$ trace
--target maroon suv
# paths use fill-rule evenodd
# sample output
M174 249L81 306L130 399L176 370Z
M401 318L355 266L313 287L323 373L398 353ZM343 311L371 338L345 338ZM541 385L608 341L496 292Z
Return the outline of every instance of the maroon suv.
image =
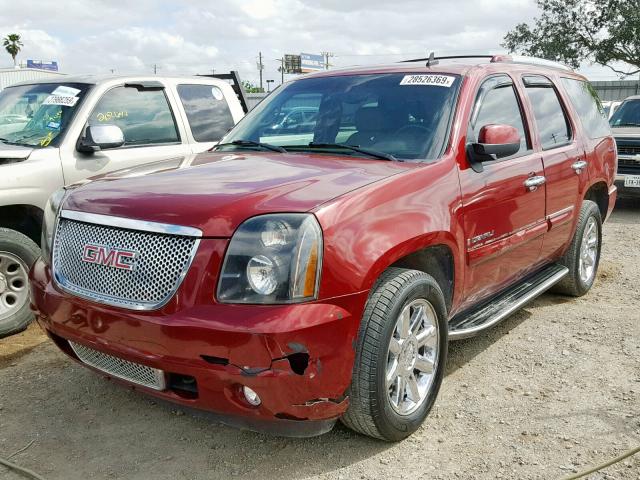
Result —
M215 412L233 424L293 435L311 435L328 431L338 419L357 432L387 440L401 440L419 427L433 405L444 375L448 341L471 336L486 330L550 287L572 296L584 295L594 282L599 261L602 223L614 205L617 160L614 141L596 95L585 79L560 65L499 56L483 58L425 59L391 65L317 73L283 85L242 120L213 152L109 175L53 194L45 213L43 256L31 271L33 304L39 323L62 351L95 371L163 399Z

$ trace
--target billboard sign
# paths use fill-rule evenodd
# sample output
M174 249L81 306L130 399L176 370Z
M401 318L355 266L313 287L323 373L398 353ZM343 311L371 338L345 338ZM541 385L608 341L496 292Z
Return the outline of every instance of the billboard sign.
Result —
M303 73L316 72L314 71L324 70L325 66L325 60L323 55L316 54L300 53L300 59L301 72Z
M297 74L301 73L301 59L300 55L285 54L284 59L284 73L289 74Z
M52 61L48 62L31 60L27 60L27 68L39 69L44 70L54 71L58 72L58 66L57 61Z

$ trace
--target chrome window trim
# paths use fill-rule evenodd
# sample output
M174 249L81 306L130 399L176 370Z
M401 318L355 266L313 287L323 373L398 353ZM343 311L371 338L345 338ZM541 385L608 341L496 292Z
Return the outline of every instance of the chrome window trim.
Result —
M87 223L110 226L123 229L134 230L150 233L158 233L170 235L199 238L203 237L200 229L193 227L169 224L134 219L107 215L83 212L65 209L61 211L59 216L67 219Z

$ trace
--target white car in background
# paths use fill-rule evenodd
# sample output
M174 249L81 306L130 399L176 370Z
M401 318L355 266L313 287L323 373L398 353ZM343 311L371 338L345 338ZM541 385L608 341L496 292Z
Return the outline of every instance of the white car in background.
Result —
M236 72L217 77L98 76L64 77L54 81L49 78L11 86L0 92L0 337L19 331L27 326L31 319L27 276L29 269L40 253L39 247L43 214L49 196L61 187L94 176L151 162L182 157L208 150L246 114L246 101ZM235 80L231 86L225 79Z

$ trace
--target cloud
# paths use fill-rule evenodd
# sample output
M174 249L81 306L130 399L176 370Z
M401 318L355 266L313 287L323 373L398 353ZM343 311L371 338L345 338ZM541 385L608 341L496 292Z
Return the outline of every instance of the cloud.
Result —
M258 52L262 52L265 66L264 78L280 79L278 59L287 53L330 51L336 55L330 60L336 66L391 62L427 54L432 50L439 54L494 53L503 51L500 44L505 33L519 22L530 21L537 13L534 0L399 0L393 3L386 0L275 0L192 0L185 2L162 0L138 0L126 4L105 0L30 0L26 2L0 0L0 35L15 32L23 34L25 46L18 58L54 59L59 61L62 71L73 73L106 73L113 69L120 73L150 73L155 65L160 67L159 73L193 74L238 69L243 77L256 83L258 77L256 63ZM10 66L10 56L0 54L0 66Z

